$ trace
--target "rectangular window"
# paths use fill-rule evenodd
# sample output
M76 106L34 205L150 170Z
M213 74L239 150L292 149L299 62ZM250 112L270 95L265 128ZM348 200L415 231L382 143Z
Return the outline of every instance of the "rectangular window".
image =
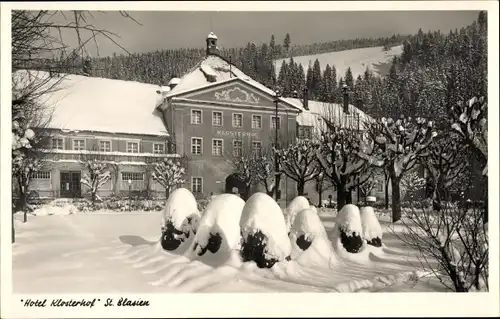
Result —
M51 145L52 149L56 149L63 150L64 148L64 142L63 138L54 138L52 139L52 143Z
M39 171L34 173L31 181L29 185L29 189L32 190L44 191L45 190L52 190L51 173L50 171Z
M200 138L192 138L191 141L191 150L192 154L199 155L203 154L202 153L202 139Z
M378 182L377 180L376 186L376 190L378 193L383 192L384 192L384 182L379 180Z
M276 126L279 130L281 128L280 117L272 116L271 117L271 128L276 129Z
M48 180L50 180L51 176L51 172L49 171L39 171L34 173L33 179Z
M99 151L102 152L111 152L111 141L99 141Z
M233 113L232 124L233 127L239 128L243 127L243 114L239 113Z
M137 142L127 142L126 151L128 153L139 153L139 143Z
M144 179L144 173L140 172L122 172L122 181L143 181Z
M254 155L260 157L262 154L262 143L259 141L253 141L252 144L252 151Z
M312 128L308 126L299 126L298 137L301 139L311 139L312 137Z
M144 174L143 172L122 172L121 175L121 183L120 188L123 190L129 190L138 191L146 189L146 185L145 181Z
M213 139L212 142L212 155L215 156L222 156L223 154L223 140L221 139Z
M161 143L154 143L153 146L153 153L156 154L164 154L165 152L165 145Z
M262 127L262 116L258 115L252 115L252 129L261 129Z
M73 150L80 151L85 150L85 140L83 139L74 139L73 142Z
M191 110L191 124L201 124L202 122L202 111L200 110Z
M242 141L236 140L234 141L233 142L233 155L237 157L241 157L243 154L243 150Z
M223 126L223 114L222 112L214 111L212 114L212 125L215 126Z
M201 177L192 177L192 181L191 186L193 194L194 193L202 193L203 189L203 181Z

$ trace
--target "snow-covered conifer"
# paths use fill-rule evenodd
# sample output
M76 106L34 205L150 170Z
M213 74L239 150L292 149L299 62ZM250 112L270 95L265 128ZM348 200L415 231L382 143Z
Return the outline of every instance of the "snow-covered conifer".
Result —
M246 201L241 217L240 224L242 239L240 254L244 261L254 261L259 268L270 268L277 262L285 260L289 257L291 250L291 245L288 236L284 216L278 204L269 196L263 193L255 193Z

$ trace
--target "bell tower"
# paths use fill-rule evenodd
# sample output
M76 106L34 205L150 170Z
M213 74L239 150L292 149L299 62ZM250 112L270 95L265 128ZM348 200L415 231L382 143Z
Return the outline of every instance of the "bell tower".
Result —
M211 55L215 55L217 56L219 55L219 51L217 45L217 41L218 39L216 35L212 32L210 32L206 39L206 54L207 56Z

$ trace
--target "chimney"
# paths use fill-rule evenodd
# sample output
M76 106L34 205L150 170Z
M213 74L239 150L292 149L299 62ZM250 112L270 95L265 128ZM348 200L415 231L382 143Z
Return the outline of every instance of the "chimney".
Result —
M168 86L170 89L171 90L180 83L180 79L176 77L173 78L169 81Z
M343 111L345 114L349 114L349 96L347 84L346 86L345 83L342 89L343 89Z
M216 35L212 32L210 32L206 39L206 56L213 55L219 56L220 53L219 52L217 45L217 41L218 39Z
M308 101L309 100L308 93L308 88L304 88L303 91L303 106L305 110L309 110Z
M356 102L356 108L360 110L362 110L363 106L363 102L362 99L357 99Z

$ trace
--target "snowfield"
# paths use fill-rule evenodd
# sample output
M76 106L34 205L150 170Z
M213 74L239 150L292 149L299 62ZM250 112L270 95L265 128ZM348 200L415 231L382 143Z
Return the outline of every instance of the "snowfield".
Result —
M206 256L194 258L188 254L164 250L159 243L160 232L158 222L164 212L102 212L29 216L28 223L22 223L22 214L15 214L16 243L12 245L13 269L13 289L15 293L123 293L132 291L137 293L180 292L367 292L390 291L445 291L441 286L418 271L419 261L415 252L408 249L388 231L389 217L379 217L384 233L384 245L378 248L367 245L357 254L350 254L337 250L330 240L336 230L334 211L326 209L307 209L297 214L289 239L286 233L284 218L270 200L263 199L260 193L254 201L247 201L245 207L236 199L231 199L231 206L227 207L214 200L203 213L195 241L207 243L207 233L222 232L236 225L240 206L242 213L241 224L243 233L251 233L257 228L275 240L274 249L280 251L280 260L270 268L259 268L254 261L242 262L239 250L231 250L234 246L235 232L226 232L227 247L221 243L219 250L210 259ZM301 249L291 240L304 234L311 243L306 250ZM293 258L282 260L283 256L288 255L293 251ZM222 210L216 214L212 209L222 205ZM395 231L401 231L402 226L396 224Z
M392 47L390 51L384 52L382 47L361 48L357 49L325 53L314 55L293 57L294 61L299 64L301 64L306 71L310 62L312 66L317 58L323 71L327 64L335 66L337 77L337 82L342 76L343 78L349 66L353 74L353 78L356 79L358 75L364 76L363 75L367 67L376 75L387 75L393 56L398 56L402 54L402 45ZM284 58L277 61L276 73L278 75Z

